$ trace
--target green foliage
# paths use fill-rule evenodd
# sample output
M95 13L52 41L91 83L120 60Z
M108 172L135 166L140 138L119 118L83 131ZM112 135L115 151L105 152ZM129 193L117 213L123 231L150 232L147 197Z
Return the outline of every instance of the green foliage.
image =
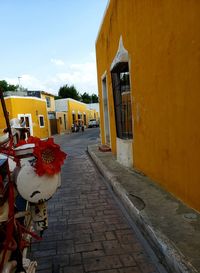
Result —
M60 96L55 96L54 98L55 100L62 99L62 97Z
M85 91L85 93L81 95L81 101L85 103L91 103L91 96L87 93Z
M70 98L80 101L87 104L92 103L98 103L98 96L95 94L90 95L86 92L85 91L82 95L80 94L79 93L74 86L75 85L69 86L67 84L61 87L60 88L58 92L58 96L55 97L55 99Z
M91 102L94 103L98 103L98 96L96 94L92 94L91 97Z
M17 91L18 87L18 85L11 85L6 82L8 81L2 80L0 82L0 88L1 88L3 92L10 91Z
M91 103L98 103L98 96L95 94L89 95L89 94L85 92L85 93L81 95L81 101L88 104Z
M80 101L81 98L78 92L74 86L72 85L73 86L68 86L67 84L61 87L60 88L58 94L59 97L64 98L70 98Z

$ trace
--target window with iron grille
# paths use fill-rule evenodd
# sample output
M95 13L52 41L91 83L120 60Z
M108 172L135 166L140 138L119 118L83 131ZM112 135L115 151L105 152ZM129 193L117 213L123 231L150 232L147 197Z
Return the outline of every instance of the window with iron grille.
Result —
M130 139L133 137L132 126L132 109L131 105L130 84L129 75L128 62L120 62L115 66L111 72L113 93L115 112L115 117L116 123L117 137L123 139Z

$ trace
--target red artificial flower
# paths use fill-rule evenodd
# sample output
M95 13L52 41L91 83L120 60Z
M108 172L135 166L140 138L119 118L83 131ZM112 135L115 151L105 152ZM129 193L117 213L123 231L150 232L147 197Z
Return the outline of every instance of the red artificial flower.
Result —
M27 144L35 144L35 147L37 144L38 146L41 140L40 139L36 137L31 136L26 140L18 140L20 141L16 144L16 148L17 147Z
M36 157L35 170L38 175L41 176L45 174L49 175L53 175L60 172L62 166L66 157L66 154L60 150L60 146L54 143L53 138L49 138L48 140L42 141L40 139L36 139L36 141L35 142L28 142L31 143L35 143L35 147L33 151L34 156ZM33 139L29 140L33 141Z

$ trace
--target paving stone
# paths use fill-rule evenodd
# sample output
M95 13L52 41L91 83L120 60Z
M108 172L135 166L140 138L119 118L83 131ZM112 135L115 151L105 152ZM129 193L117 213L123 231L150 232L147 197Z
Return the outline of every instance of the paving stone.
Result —
M115 240L116 238L116 237L113 231L108 231L110 232L106 232L105 235L107 240Z
M91 223L91 226L94 232L101 232L109 230L108 229L107 224L106 226L105 222L94 222L96 223Z
M53 257L53 264L55 265L59 265L61 267L66 266L70 264L70 260L69 255L57 255Z
M81 255L80 253L74 253L76 254L71 254L70 257L70 265L77 265L82 264L82 260Z
M88 216L95 216L96 214L95 210L91 209L84 209L83 211L83 215Z
M139 271L141 270L137 267L128 267L124 268L118 269L118 272L121 273L142 273L142 271Z
M63 268L63 273L84 273L83 266L82 265L78 265L76 266L67 266Z
M74 244L73 240L63 240L61 241L57 241L57 254L68 254L73 253L75 252L74 248Z
M68 221L68 224L81 223L89 223L93 222L93 218L91 217L85 216L81 216L83 217L75 217L71 218L71 216Z
M133 256L129 254L122 254L124 255L120 255L120 259L122 262L124 266L136 266L136 262Z
M39 249L40 251L44 251L52 249L55 249L56 247L57 242L55 241L48 241L48 242L45 240L44 240L40 242L39 245Z
M34 257L39 258L43 257L47 257L52 256L52 257L56 255L56 249L49 249L51 250L39 251L34 251Z
M106 256L102 257L86 259L83 260L85 271L89 272L92 271L104 270L109 269L118 268L122 267L122 265L120 261L118 256Z
M91 234L92 240L93 241L104 241L106 239L104 233L98 232L100 233L93 233Z
M78 236L74 236L74 239L73 237L75 244L87 243L91 242L91 238L90 234L79 234Z
M123 249L119 242L116 240L111 240L109 241L104 241L103 243L103 247L105 251L106 254L108 255L117 254L121 254L129 252L131 250L127 250Z
M99 250L103 248L102 247L101 243L97 242L90 242L92 243L82 244L76 244L75 247L76 252L86 252L95 250Z
M90 258L98 257L105 256L105 252L102 250L93 250L95 251L85 252L82 253L83 259Z
M120 272L116 269L110 269L112 270L107 270L99 271L97 272L100 273L116 273ZM95 272L91 272L91 273L95 273L98 271Z
M89 141L86 135L91 133L87 129L83 136L76 134L70 135L56 136L56 141L61 145L61 149L67 152L68 156L62 168L62 184L53 197L48 201L49 228L44 233L43 242L35 242L32 244L31 257L35 257L39 264L37 270L38 273L138 273L155 273L155 269L129 225L114 200L111 194L104 183L104 179L96 169L86 153L86 149Z

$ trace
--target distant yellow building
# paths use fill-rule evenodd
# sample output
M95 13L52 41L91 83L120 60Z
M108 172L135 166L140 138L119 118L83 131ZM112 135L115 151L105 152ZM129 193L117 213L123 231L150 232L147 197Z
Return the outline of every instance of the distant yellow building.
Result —
M71 127L75 122L79 122L81 120L83 121L85 126L87 127L88 126L88 122L89 120L94 118L98 119L98 113L97 111L93 109L89 109L89 106L86 104L76 100L69 98L65 99L61 99L55 100L55 104L56 112L66 112L67 114L67 129L71 131Z
M17 118L23 121L25 121L26 126L30 131L30 135L38 137L42 139L46 139L49 135L48 122L47 114L46 101L42 99L34 97L25 97L15 96L12 96L8 97L4 97L7 109L9 113L9 119ZM0 106L0 129L1 131L6 128L6 124L3 113L1 104Z
M45 91L27 91L27 94L30 96L35 96L39 98L43 99L46 101L46 105L48 114L48 120L49 132L49 136L68 132L67 125L67 116L66 112L60 113L56 112L55 109L55 95Z
M122 164L134 167L153 179L168 191L192 207L200 211L200 128L199 124L200 116L200 50L200 22L199 18L200 12L200 1L193 0L189 1L170 0L166 1L123 0L110 0L96 41L96 52L101 123L101 142L111 147L113 153Z
M48 120L49 132L49 136L59 133L61 132L58 129L58 120L56 118L55 106L55 102L54 95L46 92L45 91L41 91L40 94L40 98L45 100L46 102L47 109L48 115ZM60 130L60 127L59 128Z

